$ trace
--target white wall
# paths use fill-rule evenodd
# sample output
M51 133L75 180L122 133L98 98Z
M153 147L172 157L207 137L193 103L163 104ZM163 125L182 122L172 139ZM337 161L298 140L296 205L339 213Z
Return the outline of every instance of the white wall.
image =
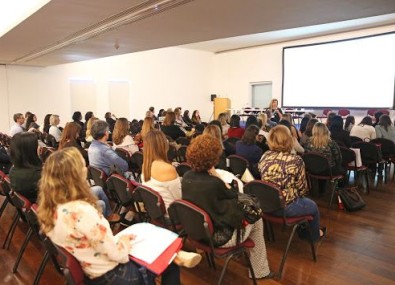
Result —
M36 113L40 125L46 113L58 113L61 118L61 125L70 120L72 112L70 105L70 79L76 78L93 80L96 84L96 92L99 104L97 110L93 110L99 118L103 118L105 112L109 111L108 88L110 80L125 80L130 82L130 94L131 98L129 119L135 118L142 119L149 106L155 106L156 112L161 108L165 108L180 106L188 110L199 109L204 120L209 120L213 111L213 106L210 100L210 94L216 94L221 97L227 97L231 99L232 108L239 109L251 102L250 82L272 81L273 85L272 95L281 101L282 67L282 48L286 46L328 41L393 31L395 25L364 30L264 46L217 54L178 47L167 48L76 63L43 68L16 66L0 66L0 119L0 130L7 131L12 123L12 115L17 112L23 113L28 110ZM363 116L362 112L356 112L356 116Z
M40 125L46 113L54 113L60 115L62 125L71 120L72 112L70 98L70 79L84 79L93 80L96 84L96 93L99 103L96 110L92 109L97 117L104 118L105 112L109 111L108 89L110 80L125 80L130 82L131 111L129 119L142 119L150 106L155 106L156 112L161 108L174 108L180 105L184 109L200 109L203 117L208 120L212 112L210 81L212 77L212 53L174 47L118 56L83 62L47 67L6 66L0 69L0 99L3 107L8 105L8 112L1 107L2 119L0 123L0 130L8 131L10 124L6 118L18 112L24 113L28 110L36 114ZM7 114L4 120L3 112Z

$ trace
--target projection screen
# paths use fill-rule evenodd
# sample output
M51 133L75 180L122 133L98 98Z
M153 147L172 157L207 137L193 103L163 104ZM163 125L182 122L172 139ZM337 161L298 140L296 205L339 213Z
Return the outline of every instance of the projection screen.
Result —
M335 108L343 107L359 109L372 108L394 108L395 70L395 32L384 34L338 41L321 43L299 46L292 46L283 48L283 74L282 107L301 108L307 107L316 108L330 107Z

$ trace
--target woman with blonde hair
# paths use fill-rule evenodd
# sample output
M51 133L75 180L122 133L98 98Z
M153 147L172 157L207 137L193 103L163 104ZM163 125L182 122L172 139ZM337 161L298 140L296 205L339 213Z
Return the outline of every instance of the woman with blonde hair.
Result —
M271 101L268 109L271 111L272 116L270 119L276 123L277 123L282 119L283 113L281 109L281 108L278 107L278 100L276 99L272 99Z
M228 131L230 127L229 123L228 125L228 120L229 116L228 113L224 112L218 115L218 121L220 121L222 128L222 133L223 139L227 139L228 137Z
M164 134L161 131L153 130L148 132L144 139L142 177L143 185L148 186L157 191L163 198L166 208L175 200L181 199L181 183L175 168L168 160L167 155L169 148L169 144Z
M122 285L131 284L144 284L143 273L147 274L149 284L155 284L155 276L148 271L143 272L141 267L128 259L131 246L131 242L135 237L131 235L114 236L108 222L103 216L95 198L91 193L86 180L87 169L80 153L74 148L67 148L52 154L45 163L39 185L40 191L39 195L38 216L42 231L57 245L67 250L78 260L87 278L84 279L85 284L118 284ZM171 284L180 284L179 273L179 268L172 263L162 276L162 283Z
M86 128L85 137L85 141L88 142L92 142L93 140L93 138L91 134L91 129L93 124L98 120L99 120L99 119L93 116L90 118L89 118L86 124L87 130Z
M61 138L62 132L59 128L58 126L60 122L59 116L54 114L53 113L50 117L50 126L49 131L48 133L54 137L57 143L58 142L59 142Z
M153 118L151 117L146 117L144 120L140 134L141 136L142 141L144 141L144 139L148 132L154 129L154 124L155 122Z
M313 215L313 220L309 222L311 230L313 241L317 241L326 234L326 228L320 229L320 214L316 203L305 196L308 194L308 188L305 171L305 166L301 157L292 153L293 147L293 142L291 132L286 126L278 125L270 130L269 135L268 143L270 150L264 153L258 165L262 180L275 184L282 190L286 205L284 210L286 215L290 217L294 216ZM309 234L306 229L302 229L298 228L298 233L301 238L307 238ZM284 212L280 211L276 214L282 216Z
M200 115L199 110L194 110L192 114L192 115L191 119L194 125L197 125L202 123Z
M130 155L139 150L139 149L132 137L129 133L130 126L129 121L125 118L119 118L116 122L114 127L114 131L112 135L113 147L113 149L120 148L124 149L130 153Z

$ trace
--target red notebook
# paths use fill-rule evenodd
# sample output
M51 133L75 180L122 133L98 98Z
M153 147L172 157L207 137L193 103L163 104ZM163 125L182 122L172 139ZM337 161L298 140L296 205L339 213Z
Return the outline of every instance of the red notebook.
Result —
M132 256L129 256L131 260L141 265L146 267L149 270L157 275L159 275L163 273L168 266L173 260L179 250L181 249L182 245L182 238L177 238L156 260L152 263L151 264L147 263L146 262Z

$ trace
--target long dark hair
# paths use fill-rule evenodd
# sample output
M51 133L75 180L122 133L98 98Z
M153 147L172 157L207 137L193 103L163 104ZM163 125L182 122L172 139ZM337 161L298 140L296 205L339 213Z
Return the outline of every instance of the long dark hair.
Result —
M335 115L332 119L331 126L330 124L329 130L332 132L341 132L339 131L343 130L343 118L341 116L337 115Z
M379 120L378 125L383 126L386 131L388 131L388 126L389 128L392 124L391 120L389 116L385 114L384 114L380 116Z
M254 125L249 125L251 126L248 126L243 135L241 139L242 142L247 145L252 145L256 143L256 136L258 135L259 131L259 130L258 126Z
M371 126L373 125L372 118L369 116L365 116L362 120L359 125L367 125Z
M47 114L44 118L43 132L47 133L49 132L50 124L50 117L53 115L51 114Z
M10 155L11 161L16 167L23 168L29 168L43 165L37 153L38 143L37 137L34 133L28 132L24 132L22 133L18 133L12 137L10 148Z
M230 121L230 126L234 128L239 127L240 127L240 116L239 116L235 114L231 116Z

